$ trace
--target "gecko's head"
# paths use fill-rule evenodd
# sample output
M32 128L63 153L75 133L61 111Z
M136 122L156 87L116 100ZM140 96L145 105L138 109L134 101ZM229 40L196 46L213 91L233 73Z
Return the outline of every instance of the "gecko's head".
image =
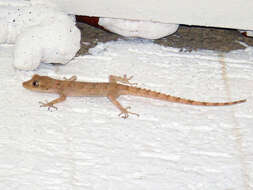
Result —
M41 76L37 74L33 75L32 79L31 79L27 81L23 82L23 87L30 90L42 92L50 92L52 88L51 87L52 81L53 79L49 77L45 76Z

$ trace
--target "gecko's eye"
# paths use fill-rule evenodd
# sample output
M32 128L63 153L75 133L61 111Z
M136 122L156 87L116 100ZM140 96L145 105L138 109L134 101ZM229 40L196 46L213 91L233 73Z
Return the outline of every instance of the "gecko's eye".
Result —
M38 87L39 85L39 81L35 80L36 81L32 81L34 82L32 83L34 87Z

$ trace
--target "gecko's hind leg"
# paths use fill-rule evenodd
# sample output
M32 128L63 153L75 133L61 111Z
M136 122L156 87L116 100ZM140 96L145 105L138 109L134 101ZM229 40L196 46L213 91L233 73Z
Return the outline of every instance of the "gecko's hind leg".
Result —
M111 83L115 83L120 82L124 84L133 85L137 85L137 83L130 83L129 80L130 80L134 77L133 76L127 77L126 73L124 76L123 74L123 77L112 75L109 76L109 82Z
M132 112L127 111L132 108L129 106L125 108L122 109L125 109L120 111L122 112L118 114L118 116L124 118L125 119L129 117L129 114L136 115L138 118L139 116L139 114Z
M139 117L139 114L127 111L132 107L128 107L124 108L117 100L117 96L118 98L117 94L115 95L114 96L113 92L112 92L107 95L107 96L110 101L122 112L119 115L120 117L125 119L129 117L129 114L135 115Z
M69 79L65 77L63 79L67 81L76 81L77 80L77 76L73 75L75 76L70 77Z

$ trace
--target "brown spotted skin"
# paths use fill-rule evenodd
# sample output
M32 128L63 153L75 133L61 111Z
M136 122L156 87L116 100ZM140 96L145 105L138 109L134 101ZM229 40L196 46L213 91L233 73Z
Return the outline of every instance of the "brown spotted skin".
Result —
M129 111L130 107L125 108L118 102L117 98L121 95L130 95L156 99L166 101L179 103L186 104L204 106L223 106L236 104L241 103L246 101L246 99L236 101L228 102L204 102L186 99L165 94L146 89L139 88L132 86L136 83L130 83L129 80L133 78L125 75L122 77L110 75L109 78L109 82L100 83L92 82L80 82L76 81L76 76L72 76L70 79L60 80L54 79L47 76L41 76L36 74L30 80L23 82L23 87L30 90L34 91L52 93L58 93L60 97L50 102L44 103L40 101L41 107L48 107L49 111L52 108L58 109L53 105L65 101L68 96L105 96L121 111L119 115L123 118L127 118L131 114L138 116L140 115ZM120 84L117 82L124 83Z
M192 100L178 97L169 95L162 93L153 91L148 89L144 89L135 87L128 86L124 89L123 87L122 92L125 95L129 95L138 96L155 99L166 101L179 103L192 105L205 106L224 106L236 104L245 102L247 100L245 99L236 101L226 102L205 102Z

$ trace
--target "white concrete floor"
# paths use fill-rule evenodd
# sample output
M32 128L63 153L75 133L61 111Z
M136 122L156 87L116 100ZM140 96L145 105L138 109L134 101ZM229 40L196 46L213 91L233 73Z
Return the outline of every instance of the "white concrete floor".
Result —
M102 43L90 51L91 55L76 58L67 65L57 65L43 64L35 71L26 72L15 70L12 65L13 46L0 46L0 190L25 190L29 189L46 190L117 189L126 190L157 190L166 190L170 189L185 190L248 190L253 188L253 166L252 162L253 154L253 103L253 79L252 48L224 54L209 51L187 52L180 52L176 49L159 46L148 41L136 40ZM202 101L222 102L247 98L247 103L224 107L205 107L186 105L136 97L123 96L118 100L125 106L131 105L131 111L139 113L140 117L131 116L125 120L118 117L118 110L105 98L71 97L57 106L59 110L50 112L45 108L40 108L37 101L53 100L57 95L32 92L22 88L22 82L29 79L34 73L60 78L76 75L80 81L107 81L110 74L119 75L127 74L134 76L132 82L137 82L140 87L147 88L177 96Z

